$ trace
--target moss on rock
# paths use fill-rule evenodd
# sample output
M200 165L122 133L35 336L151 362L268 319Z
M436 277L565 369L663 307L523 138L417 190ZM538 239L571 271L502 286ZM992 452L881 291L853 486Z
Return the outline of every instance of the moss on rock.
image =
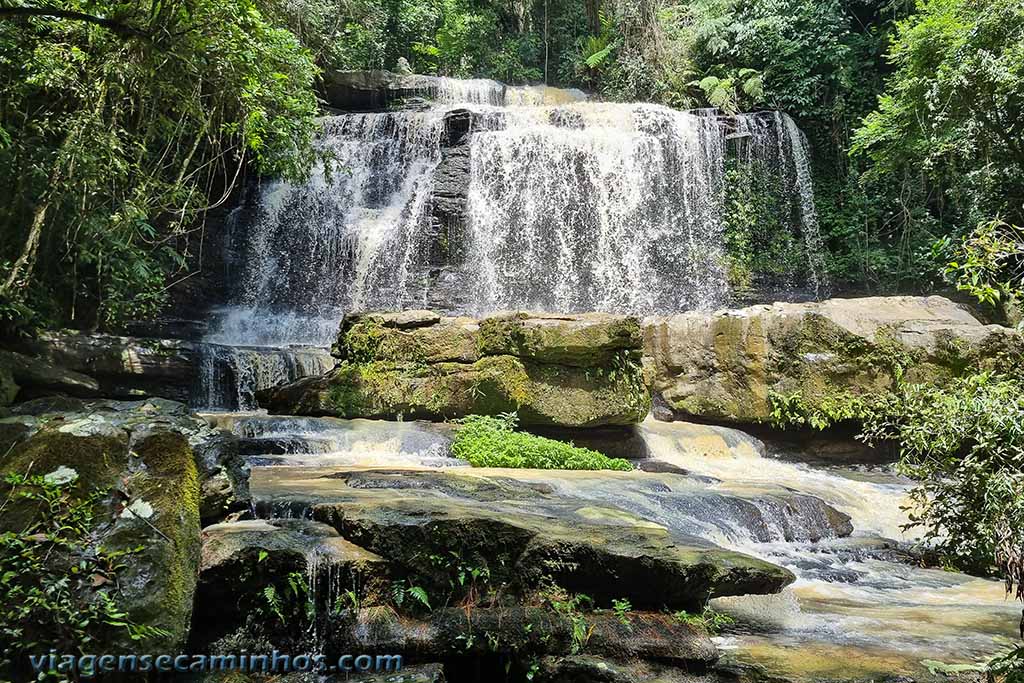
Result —
M645 351L652 389L677 417L744 423L765 423L777 418L781 403L797 397L812 413L852 416L858 403L891 392L900 381L935 384L978 370L1024 367L1024 339L1012 329L982 324L961 307L941 297L877 297L801 304L780 303L712 313L694 312L645 321Z
M600 314L561 317L508 314L477 322L466 318L442 318L421 314L410 321L398 317L402 314L366 314L345 319L334 353L344 360L336 369L322 378L309 378L259 394L262 405L277 413L397 419L401 418L443 420L474 414L518 413L523 424L580 428L638 423L647 413L651 403L642 377L639 323L633 318Z

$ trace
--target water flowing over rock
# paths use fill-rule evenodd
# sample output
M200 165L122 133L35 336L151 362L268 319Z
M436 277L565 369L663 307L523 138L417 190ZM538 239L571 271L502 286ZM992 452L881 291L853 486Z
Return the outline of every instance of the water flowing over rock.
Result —
M313 347L278 348L239 347L198 343L198 367L191 393L193 406L205 410L252 410L258 408L255 392L291 382L303 377L323 374L334 366L334 361L326 350Z
M843 298L804 304L781 303L708 313L690 312L667 317L651 317L645 320L645 353L657 404L667 406L670 415L744 423L769 422L775 401L791 399L810 411L860 398L869 399L894 388L898 377L909 383L939 383L973 370L1020 366L1024 353L1024 340L1017 331L996 325L983 325L964 308L942 297Z
M362 314L346 317L334 352L343 362L332 372L258 393L259 402L272 413L346 417L440 419L517 411L522 424L580 428L632 425L642 420L651 406L640 368L641 333L637 318L604 314L561 315L517 313L502 314L480 320L444 317L432 312L406 312L394 314Z
M317 167L308 183L295 185L266 179L253 190L237 218L234 246L243 256L235 266L236 292L220 315L207 341L234 345L328 344L335 324L345 312L430 307L453 313L478 315L504 309L576 312L593 310L634 314L714 308L730 300L723 243L727 159L738 157L741 170L756 160L782 187L787 225L805 246L796 245L812 292L825 293L805 138L784 114L763 113L725 117L712 110L678 111L655 105L578 102L551 106L548 92L448 79L423 89L435 102L421 109L347 114L324 118L319 143L333 159Z

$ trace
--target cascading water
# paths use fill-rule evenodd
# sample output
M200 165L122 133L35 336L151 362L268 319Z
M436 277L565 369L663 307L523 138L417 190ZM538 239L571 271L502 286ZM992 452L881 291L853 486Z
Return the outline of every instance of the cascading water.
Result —
M989 656L1013 637L1020 607L1004 598L1002 583L914 565L905 542L903 504L909 483L890 473L820 468L770 457L761 441L734 429L682 423L661 423L648 419L638 429L654 471L630 472L515 470L473 470L473 476L489 476L507 486L511 481L545 495L507 500L491 494L469 500L507 515L541 515L557 519L570 509L603 523L622 524L638 519L684 537L693 536L783 565L797 575L797 581L778 595L717 598L711 605L739 619L738 625L716 641L730 659L766 667L766 678L805 682L828 680L882 680L892 675L920 681L928 660L979 661ZM298 440L289 443L288 454L266 464L289 464L293 467L255 467L252 487L259 513L275 517L305 517L313 505L346 495L347 488L386 488L400 483L393 475L462 464L442 455L447 439L441 426L377 421L225 415L217 424L250 441L289 434L329 439L330 449ZM410 476L409 487L429 493L430 482ZM448 484L442 495L459 498L462 487ZM850 516L837 518L832 508Z
M322 374L334 366L334 360L326 350L315 348L281 349L237 347L203 343L199 348L199 366L192 401L194 407L206 410L254 410L258 408L254 392L311 375Z
M725 164L736 129L750 138L745 155L764 160L785 179L787 197L798 217L794 229L806 243L806 268L813 289L823 291L806 144L792 120L780 113L724 117L711 110L682 112L655 105L573 102L577 95L543 88L510 88L494 82L431 79L427 88L438 104L423 110L325 117L319 146L331 155L304 184L265 181L246 210L244 260L231 304L222 311L208 341L245 345L329 344L344 311L430 307L474 315L510 307L558 311L598 310L641 314L718 307L729 297L722 217L725 210ZM453 135L449 125L456 119L467 121L465 134Z
M558 311L603 311L646 312L715 307L726 299L720 215L724 141L714 112L680 112L652 105L587 104L555 109L517 109L504 114L501 129L474 134L471 145L471 168L467 210L469 264L465 271L465 284L473 294L474 313L516 308Z

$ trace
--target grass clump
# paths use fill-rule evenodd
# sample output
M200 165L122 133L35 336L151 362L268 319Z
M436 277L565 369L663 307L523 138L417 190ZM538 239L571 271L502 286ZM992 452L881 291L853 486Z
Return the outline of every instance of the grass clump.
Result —
M459 426L452 448L453 456L469 461L474 467L493 467L580 470L611 470L628 471L633 468L627 460L619 458L610 458L596 451L552 439L537 436L516 430L518 419L515 414L509 413L496 416L471 415L457 421Z

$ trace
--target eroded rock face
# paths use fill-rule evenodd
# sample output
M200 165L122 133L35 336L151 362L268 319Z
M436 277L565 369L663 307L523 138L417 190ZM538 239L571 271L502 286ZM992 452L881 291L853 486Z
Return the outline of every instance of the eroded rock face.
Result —
M343 362L326 376L306 379L260 394L260 403L273 413L378 418L449 419L471 414L494 414L517 411L522 424L576 428L636 424L648 413L650 403L639 364L642 337L637 319L606 314L559 315L518 313L501 314L482 320L444 317L428 312L417 311L392 314L362 314L344 319L334 352Z
M1020 365L1024 342L1017 331L995 325L983 325L964 308L944 298L934 297L879 297L796 304L782 303L714 312L692 312L666 317L651 317L644 321L645 366L655 398L656 416L747 423L769 422L774 398L794 396L812 408L826 407L892 390L901 374L906 382L938 384L964 373L981 369L1007 369Z
M329 596L336 596L340 587L359 591L367 599L381 599L386 590L387 564L382 558L342 538L335 529L327 525L303 519L273 519L269 520L247 520L214 524L203 529L200 574L196 597L196 620L192 638L199 643L208 643L243 625L248 615L239 610L259 603L262 591L268 586L285 583L293 571L302 574L312 596L321 595L321 602L326 603ZM320 604L318 608L324 611L334 609L334 605Z
M127 551L115 573L117 580L82 588L91 593L95 588L108 594L135 623L161 628L166 634L146 643L159 651L174 652L184 644L189 627L200 554L201 481L207 469L199 455L216 433L203 422L189 416L184 406L166 401L157 400L142 402L100 401L82 404L79 412L49 412L43 404L37 410L2 421L14 427L5 431L12 446L0 452L0 473L51 475L67 483L73 496L83 499L96 495L92 531L108 552ZM38 509L29 502L18 500L6 509L0 521L0 530L22 532L37 518ZM105 644L130 649L132 645L125 634L122 642Z
M49 332L32 341L27 349L41 360L95 378L102 396L110 398L132 399L153 396L184 402L188 402L197 364L197 353L194 343L173 339L154 339L101 334L72 334Z

